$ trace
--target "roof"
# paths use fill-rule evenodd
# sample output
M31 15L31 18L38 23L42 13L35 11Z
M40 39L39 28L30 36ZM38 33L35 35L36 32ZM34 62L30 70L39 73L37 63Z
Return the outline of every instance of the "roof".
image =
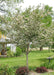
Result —
M8 43L9 40L10 42L10 38L7 37L0 32L0 43Z

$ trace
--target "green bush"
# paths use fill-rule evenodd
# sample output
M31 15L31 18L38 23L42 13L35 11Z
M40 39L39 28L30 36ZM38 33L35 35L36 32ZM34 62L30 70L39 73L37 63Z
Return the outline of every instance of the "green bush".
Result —
M9 57L13 57L14 55L14 53L10 50L8 51L7 52L7 56Z
M52 48L54 48L54 44L53 42Z
M22 48L22 52L25 52L26 51L25 48Z
M11 75L12 71L11 67L10 69L8 65L3 65L5 64L2 65L1 63L0 68L0 75Z
M54 50L50 50L53 52L54 52Z
M6 47L7 51L11 50L10 49L10 47Z
M50 61L43 63L45 64L41 64L41 66L43 66L49 69L54 69L54 60L52 60L49 62Z
M22 52L21 48L17 47L16 46L16 51L15 56L19 56L23 53Z

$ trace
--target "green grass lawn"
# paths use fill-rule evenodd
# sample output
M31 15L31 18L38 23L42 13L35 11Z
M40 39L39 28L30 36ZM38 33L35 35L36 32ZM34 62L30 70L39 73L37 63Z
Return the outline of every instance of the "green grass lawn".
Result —
M29 59L28 58L29 62L28 60L29 64L29 69L32 70L30 69L34 70L37 66L38 67L45 62L49 60L45 59L50 56L54 55L54 53L53 52L45 51L33 51L29 53L28 57ZM6 58L0 58L0 64L8 64L10 66L8 67L16 68L22 66L26 66L26 57L24 53L23 56L18 57Z

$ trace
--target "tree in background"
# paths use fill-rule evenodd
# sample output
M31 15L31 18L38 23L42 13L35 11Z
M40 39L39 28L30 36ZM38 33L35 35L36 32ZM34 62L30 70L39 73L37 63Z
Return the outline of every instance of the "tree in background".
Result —
M47 5L45 5L43 11L44 15L45 14L42 19L42 21L44 24L45 22L47 27L51 25L52 21L52 17L53 13L52 7L51 7Z
M49 37L52 37L49 35L49 31L46 30L49 30L51 28L51 24L52 24L52 15L53 15L52 7L50 7L51 6L45 5L44 8L42 10L43 11L43 14L41 18L41 22L45 24L45 26L41 28L43 28L42 33L44 33L44 35L41 35L41 33L40 34L41 36L40 36L40 38L39 38L39 47L40 47L40 52L42 50L43 46L46 46L47 42L49 43L52 40ZM44 37L44 35L47 36L48 38ZM52 35L52 32L51 35ZM48 34L48 35L47 34ZM49 39L50 39L50 40Z
M54 20L52 23L52 28L51 29L53 30L53 34L52 38L53 42L51 46L53 49L54 47Z

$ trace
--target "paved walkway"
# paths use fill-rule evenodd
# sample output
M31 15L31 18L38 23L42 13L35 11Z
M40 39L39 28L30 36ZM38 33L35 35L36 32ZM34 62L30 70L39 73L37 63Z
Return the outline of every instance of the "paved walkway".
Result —
M30 72L30 74L28 75L41 75L35 72Z
M42 75L39 73L37 73L33 71L32 71L28 74L31 75ZM48 69L48 73L53 72L54 72L54 70Z

